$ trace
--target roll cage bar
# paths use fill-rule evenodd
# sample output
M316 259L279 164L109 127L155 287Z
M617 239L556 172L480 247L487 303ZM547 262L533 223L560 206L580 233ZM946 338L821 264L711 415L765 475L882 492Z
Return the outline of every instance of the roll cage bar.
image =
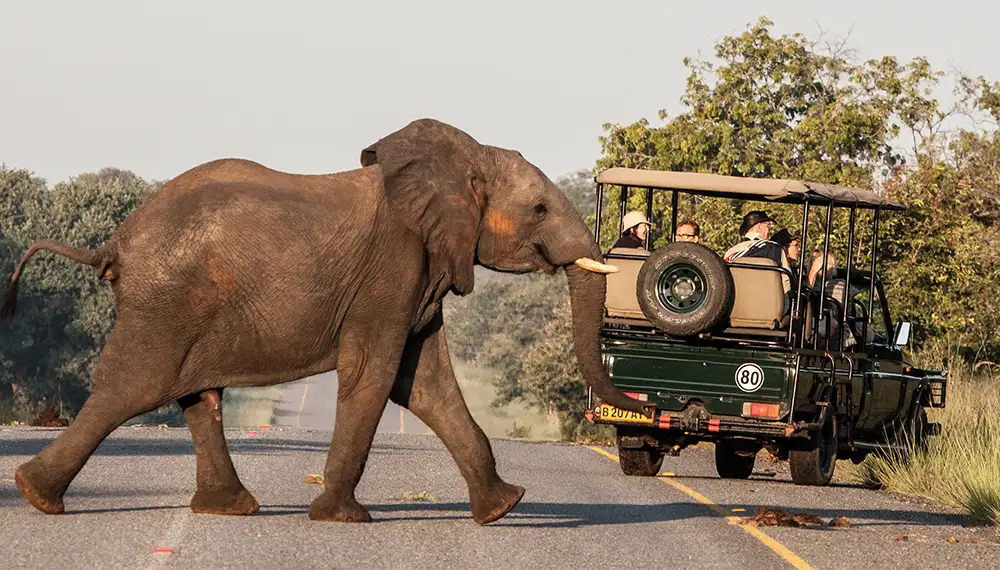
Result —
M823 254L823 268L819 290L804 285L806 248L800 247L797 276L785 268L745 264L737 261L727 262L729 266L757 270L775 271L789 277L795 285L789 325L785 341L791 348L806 349L802 302L808 294L819 298L819 309L813 316L813 335L818 335L818 325L821 313L827 315L826 351L829 351L832 313L827 307L828 300L838 310L837 352L841 352L848 324L861 320L862 328L859 344L865 352L869 352L868 332L873 323L874 314L864 302L851 297L851 305L861 311L861 317L848 317L848 300L851 296L852 275L868 289L868 303L872 305L878 293L887 335L893 330L884 292L876 271L880 218L883 210L902 211L906 206L865 190L798 180L747 178L697 173L616 168L601 171L595 178L597 185L597 200L594 232L599 248L605 186L619 186L619 235L625 229L621 227L632 187L645 189L645 211L647 219L652 219L653 190L671 191L671 222L668 243L675 243L679 193L740 200L796 204L802 204L800 243L807 243L810 208L814 205L826 207ZM833 208L850 208L847 263L844 271L835 270L835 279L843 275L844 288L842 301L826 294ZM870 270L860 272L853 266L858 209L873 209ZM648 251L652 235L649 231L644 244Z

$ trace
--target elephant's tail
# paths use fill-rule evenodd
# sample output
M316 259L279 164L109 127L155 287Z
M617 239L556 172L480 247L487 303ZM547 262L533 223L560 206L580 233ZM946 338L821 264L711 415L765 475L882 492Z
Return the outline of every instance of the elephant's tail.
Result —
M0 323L9 320L16 310L19 281L20 276L27 262L40 250L47 250L68 258L79 263L91 266L97 270L100 277L114 260L114 252L106 245L94 250L73 247L53 240L44 239L34 242L19 262L11 276L4 295L3 303L0 307Z

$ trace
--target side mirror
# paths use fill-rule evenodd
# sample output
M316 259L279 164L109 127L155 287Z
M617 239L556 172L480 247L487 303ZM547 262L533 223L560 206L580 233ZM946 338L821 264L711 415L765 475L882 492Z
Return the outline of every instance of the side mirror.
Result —
M896 322L894 334L894 344L898 347L903 347L908 345L910 339L911 327L911 323L907 321Z

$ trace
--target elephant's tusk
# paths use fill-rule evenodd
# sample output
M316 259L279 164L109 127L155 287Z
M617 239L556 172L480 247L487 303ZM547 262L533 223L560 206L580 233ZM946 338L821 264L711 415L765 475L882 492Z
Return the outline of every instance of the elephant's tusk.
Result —
M615 273L619 271L617 267L601 263L589 258L580 258L574 261L574 264L584 269L597 273L604 274Z

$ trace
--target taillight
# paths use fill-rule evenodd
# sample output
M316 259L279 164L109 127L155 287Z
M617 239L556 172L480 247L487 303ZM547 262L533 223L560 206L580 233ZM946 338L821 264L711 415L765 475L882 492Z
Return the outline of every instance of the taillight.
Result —
M780 417L780 406L777 404L769 404L745 402L743 405L743 417L751 417L772 419L776 419Z

